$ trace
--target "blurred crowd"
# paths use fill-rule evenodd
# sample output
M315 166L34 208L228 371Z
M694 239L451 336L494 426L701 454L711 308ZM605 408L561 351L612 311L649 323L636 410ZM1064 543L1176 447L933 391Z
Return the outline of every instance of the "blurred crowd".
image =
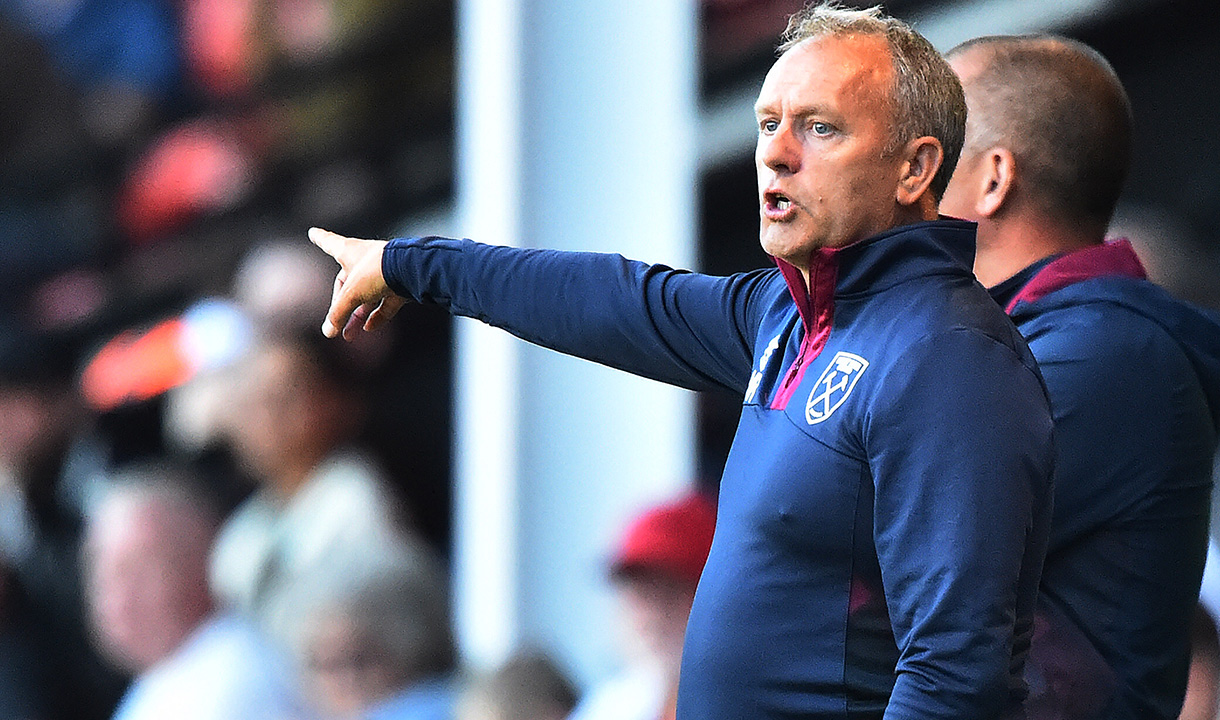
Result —
M316 328L329 296L334 267L304 241L303 227L322 223L368 234L385 233L401 215L447 195L450 179L452 3L423 0L0 0L0 283L8 291L0 301L0 718L35 720L162 717L233 718L361 717L384 705L387 717L434 717L457 692L447 594L448 485L446 420L401 420L391 432L385 419L400 405L445 393L444 353L447 322L422 316L406 323L425 350L384 362L405 332L348 344L323 342ZM413 362L433 366L428 384L416 383Z
M427 0L0 0L0 284L8 290L0 301L0 720L330 720L562 720L578 706L578 693L556 659L528 647L484 675L460 670L449 613L449 420L402 406L446 406L448 319L408 309L389 332L348 343L325 341L318 330L335 276L333 263L304 240L303 228L319 224L366 236L387 234L402 217L450 194L453 3ZM625 675L584 699L581 718L615 716L624 701L646 719L671 715L683 627L714 524L714 504L699 495L654 508L629 528L605 575L622 598Z
M650 510L627 529L605 573L622 600L626 673L582 700L556 659L527 647L487 674L467 675L458 667L448 597L448 427L444 419L403 416L403 403L444 404L446 361L418 348L446 348L447 321L407 310L393 332L348 343L325 341L318 331L335 273L331 261L304 241L303 228L317 224L382 235L403 214L449 191L449 119L428 114L450 106L450 4L383 0L0 0L0 148L4 169L0 199L0 277L8 291L0 306L0 720L236 720L552 720L606 717L633 706L641 719L671 716L683 627L714 526L714 503L696 494Z
M163 391L166 448L115 464L100 456L82 404L102 402L89 390L93 363L82 374L83 392L42 377L6 375L0 386L0 439L4 473L0 503L0 719L9 720L196 718L206 720L369 718L383 720L561 720L577 705L576 692L560 668L545 655L524 651L487 676L462 677L457 666L443 554L419 532L414 515L357 436L367 407L358 364L377 354L375 347L324 341L314 327L291 322L288 310L262 315L239 293L242 302L214 300L172 321L180 338L205 314L236 338L233 360L213 366L193 363L190 377ZM693 494L646 512L625 531L606 573L622 598L632 671L584 701L580 718L620 717L624 708L637 707L639 719L671 717L683 629L715 525L714 502ZM281 260L304 276L311 255L301 244L259 250L286 254ZM113 349L133 364L159 325ZM201 451L218 444L230 449L231 464Z
M89 322L120 326L199 292L219 291L245 247L236 237L264 237L318 223L380 233L406 210L444 196L448 186L451 5L439 2L297 0L6 0L0 4L0 64L0 154L3 158L0 265L4 286L24 291L7 294L5 316L32 315L40 328L64 329Z
M114 465L161 449L162 395L205 369L228 365L242 353L263 319L278 323L276 304L316 315L320 278L332 269L266 249L280 241L303 242L303 227L324 224L370 235L387 233L401 216L448 195L451 171L452 3L439 1L334 0L0 0L0 284L8 290L0 301L0 372L27 386L81 384L83 408L94 416L66 434L93 433L102 464ZM447 534L447 419L410 427L419 440L405 443L382 430L389 405L422 395L443 402L447 321L421 316L410 331L421 351L399 354L400 367L386 370L370 355L363 364L385 388L385 402L374 402L364 431L382 452L396 477L417 466L434 476L408 485L426 511L417 519L429 539L441 543ZM417 359L433 366L436 382L421 388L407 366Z

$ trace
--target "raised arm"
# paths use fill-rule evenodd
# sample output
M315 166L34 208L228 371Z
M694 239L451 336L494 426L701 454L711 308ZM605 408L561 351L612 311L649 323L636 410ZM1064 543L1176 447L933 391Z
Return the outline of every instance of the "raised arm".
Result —
M472 317L504 329L527 341L646 377L697 390L718 386L744 392L750 373L754 337L763 303L784 285L775 270L716 278L627 260L618 255L509 248L441 238L403 239L387 243L355 240L312 229L310 238L341 263L324 331L330 336L374 329L391 318L406 300L439 304L455 314Z

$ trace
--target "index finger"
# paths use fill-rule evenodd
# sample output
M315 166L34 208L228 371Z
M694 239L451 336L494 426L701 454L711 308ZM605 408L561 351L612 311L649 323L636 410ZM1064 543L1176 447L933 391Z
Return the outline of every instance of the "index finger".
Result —
M318 227L311 227L307 233L310 241L329 255L343 266L341 256L349 238Z

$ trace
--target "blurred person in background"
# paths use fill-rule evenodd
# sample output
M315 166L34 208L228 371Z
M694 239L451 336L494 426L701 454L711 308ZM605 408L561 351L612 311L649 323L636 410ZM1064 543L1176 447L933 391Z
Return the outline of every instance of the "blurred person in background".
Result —
M116 259L112 191L120 166L156 123L178 110L182 81L176 7L160 0L6 0L0 3L0 178L0 282L8 291L0 309L23 315L52 315L56 304L84 313L90 293L99 304L105 289L51 299L44 283L58 274L67 277L92 272Z
M609 572L624 616L623 638L628 657L627 669L622 675L594 688L571 715L571 720L670 720L674 718L684 635L694 596L713 538L716 515L715 502L700 493L693 493L647 510L632 521L619 542Z
M386 545L378 552L348 547L333 547L310 573L297 575L289 585L282 586L268 603L268 628L291 651L315 710L325 720L452 720L457 690L453 675L456 653L449 615L447 577L437 558L410 541Z
M1166 720L1177 718L1187 681L1190 630L1206 554L1213 462L1220 419L1220 325L1150 282L1128 241L1104 241L1126 175L1132 150L1130 106L1124 89L1106 60L1086 45L1062 37L982 37L951 50L949 60L962 80L969 110L965 148L941 205L942 213L978 221L977 277L1012 317L1037 359L1051 398L1057 448L1052 533L1043 573L1027 677L1031 687L1028 717Z
M319 339L315 333L292 333L263 337L238 368L239 382L232 387L227 431L236 459L259 485L253 494L236 509L223 526L211 558L210 577L214 591L227 606L258 617L277 588L316 568L336 547L375 554L399 541L405 512L392 493L372 456L354 444L365 414L361 367L353 362L346 349Z
M249 365L244 359L267 328L274 328L277 335L303 332L315 323L316 313L327 304L333 278L329 263L298 243L278 240L272 235L256 242L245 252L235 268L227 298L206 298L182 314L182 319L190 326L192 314L201 315L200 310L210 307L215 309L190 345L203 353L219 357L219 362L202 362L190 357L188 364L199 369L181 384L168 390L166 401L166 430L169 441L177 448L192 453L228 446L227 426L231 424L234 402L233 387L241 385L243 376Z
M4 336L0 354L0 518L0 550L33 595L66 609L74 601L77 581L64 571L75 566L64 562L74 559L78 549L82 509L75 484L82 480L72 475L71 460L72 446L84 424L85 414L73 387L71 362L55 355L63 350L42 341L40 335L18 332Z
M243 256L233 275L231 294L238 306L260 327L277 328L312 329L316 322L316 312L326 307L333 282L333 272L328 262L293 239L267 238L253 245Z
M455 720L564 720L576 704L576 692L570 681L547 655L536 652L520 652L515 654L492 672L473 681L463 693L459 702Z
M0 14L38 39L63 76L85 91L106 94L134 93L153 101L165 101L179 92L182 75L179 23L174 6L158 0L4 0L0 5Z
M0 560L0 720L45 720L52 717L47 690L51 680L47 655L51 648L44 635L38 632L37 620L31 615L27 601L6 563Z
M9 327L0 336L0 567L7 568L6 589L9 630L31 645L31 663L18 669L21 673L40 677L46 682L44 695L50 717L83 720L108 716L124 687L125 677L108 669L89 645L85 628L79 567L83 503L93 473L98 469L84 439L88 418L73 383L75 353L71 345L40 333Z
M94 120L84 96L96 90L96 98L119 98L90 81L76 82L63 65L64 48L55 46L44 33L30 30L34 20L25 13L55 15L71 14L74 3L48 2L0 2L0 237L0 285L9 290L0 301L0 310L22 316L37 311L19 310L35 287L48 277L99 258L105 249L109 224L101 141L91 130ZM107 70L86 61L81 69L106 74ZM117 54L117 43L105 45Z
M327 307L333 285L333 263L299 241L279 237L267 239L255 245L244 255L233 276L231 293L234 301L256 327L274 335L297 335L308 338L316 328L316 315ZM349 365L359 377L345 379L344 384L358 394L357 400L366 407L371 400L366 391L371 385L370 377L376 377L388 354L391 338L387 335L366 334L339 354L338 360Z
M245 620L217 611L207 584L207 558L218 522L218 514L200 482L186 468L162 460L119 471L90 514L84 550L89 614L96 643L113 664L136 676L115 713L114 720L294 720L305 716L285 659Z

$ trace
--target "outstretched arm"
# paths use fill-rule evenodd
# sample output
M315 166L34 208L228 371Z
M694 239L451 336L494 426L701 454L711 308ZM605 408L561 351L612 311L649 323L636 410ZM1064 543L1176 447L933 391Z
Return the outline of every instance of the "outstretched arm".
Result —
M455 314L479 319L535 344L689 389L726 387L743 393L749 377L755 336L762 313L787 290L775 269L717 278L638 262L610 254L512 248L439 238L399 239L388 243L351 239L314 229L309 237L341 265L323 332L330 337L374 329L391 318L406 301L438 304Z

